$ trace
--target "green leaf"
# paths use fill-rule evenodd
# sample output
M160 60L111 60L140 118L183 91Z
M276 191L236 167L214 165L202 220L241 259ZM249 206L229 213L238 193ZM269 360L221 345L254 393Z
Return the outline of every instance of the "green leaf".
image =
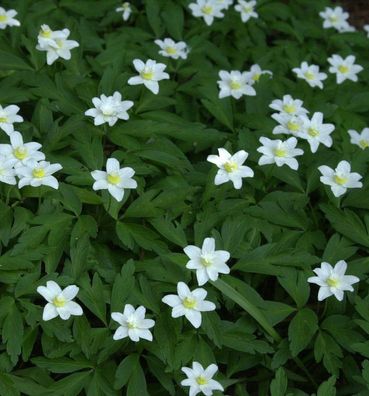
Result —
M317 392L317 396L336 396L336 390L335 388L336 378L335 376L331 376L328 380L322 383L319 387Z
M314 335L318 329L318 319L314 311L308 308L302 308L294 317L290 323L288 330L288 336L290 343L290 348L292 356L296 356L303 350L307 347Z
M275 377L272 381L270 385L270 388L271 396L285 396L286 394L288 383L287 375L286 375L285 371L281 366L276 372Z

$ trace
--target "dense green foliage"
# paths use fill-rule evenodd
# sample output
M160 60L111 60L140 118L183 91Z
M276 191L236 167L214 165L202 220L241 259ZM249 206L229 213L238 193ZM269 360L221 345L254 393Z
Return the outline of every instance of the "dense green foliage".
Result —
M368 172L369 152L350 144L347 129L360 130L367 125L369 112L369 81L368 40L363 32L343 33L323 29L319 13L329 2L324 0L258 1L259 18L244 24L233 9L210 27L189 12L187 0L153 0L133 2L135 10L127 23L115 12L116 2L111 0L5 0L1 6L17 9L21 27L0 31L0 105L18 104L25 122L16 126L27 141L39 141L49 161L62 163L63 168L57 175L60 189L0 186L0 327L3 341L0 347L0 394L6 396L26 395L107 396L184 395L189 391L179 385L184 376L180 369L195 360L207 365L216 362L220 368L217 377L229 395L321 395L369 395L369 303L368 290L369 258ZM324 112L326 121L335 124L332 149L322 147L313 155L305 141L298 144L306 152L299 159L299 170L258 165L259 136L274 138L271 132L275 125L268 104L286 94L303 100L307 110ZM190 243L200 247L204 238L214 236L218 248L231 252L231 274L205 285L209 299L217 304L217 310L203 315L203 324L197 331L184 318L172 319L170 308L161 302L163 295L175 292L179 280L196 287L195 274L185 268L187 258L182 249ZM335 53L345 56L353 54L364 68L357 83L337 84L331 74L322 90L312 89L290 71L304 61L318 64L327 73L327 58ZM318 286L306 283L314 268L324 260L333 264L342 259L348 261L348 273L360 277L354 293L347 293L342 303L331 297L322 303L317 303ZM41 321L45 302L35 289L53 279L63 286L75 284L81 288L76 300L83 306L85 316L62 320ZM115 201L105 192L93 192L91 170L101 169L111 155L136 171L137 190L127 191L121 204ZM126 303L146 306L149 317L155 319L152 342L113 341L112 335L117 326L110 320L111 311L121 311ZM232 152L243 149L249 153L248 163L256 177L245 180L242 190L235 190L230 183L214 186L216 167L205 160L221 146ZM273 79L265 74L255 86L258 95L237 101L232 98L218 99L218 70L245 70L255 63L273 72ZM73 50L72 59L46 66L45 54L35 49L39 28L44 22L56 29L69 28L81 47ZM91 99L101 94L111 95L115 90L134 102L129 121L119 121L114 127L97 126L83 113L91 107ZM328 187L319 182L318 165L334 166L344 158L363 176L364 188L349 191L341 200L334 197ZM168 65L169 80L160 82L160 92L157 96L140 86L127 86L127 79L136 74L131 64L134 59L155 59ZM161 57L153 40L166 37L184 41L192 48L187 60L176 61ZM0 143L8 143L8 137L1 132Z

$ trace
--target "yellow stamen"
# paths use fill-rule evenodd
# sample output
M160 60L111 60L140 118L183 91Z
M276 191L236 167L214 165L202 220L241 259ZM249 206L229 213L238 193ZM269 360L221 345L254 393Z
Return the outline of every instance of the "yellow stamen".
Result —
M346 177L341 177L337 175L334 176L334 180L337 184L341 185L345 184L348 180L348 178Z
M260 73L256 73L252 78L253 81L258 82L260 78L261 74Z
M244 6L243 8L243 12L245 13L249 13L253 12L253 8L249 6Z
M315 74L313 72L309 71L308 71L304 74L307 80L313 80L315 78Z
M212 263L210 259L205 257L201 257L200 261L203 266L205 267L209 267Z
M7 15L0 15L0 22L4 22L8 19Z
M296 107L293 105L285 105L284 104L283 109L286 113L291 114L296 112Z
M50 30L41 30L39 33L40 36L46 38L50 38L51 36L52 31Z
M338 18L336 15L331 15L329 18L329 19L332 23L337 22Z
M201 10L204 14L208 15L212 14L213 11L213 7L209 5L206 5L202 7Z
M186 297L183 301L183 303L182 301L184 307L188 309L193 309L195 308L197 304L196 300L192 298Z
M135 322L131 321L126 323L128 324L127 325L128 329L133 329L137 328L137 326Z
M148 80L152 80L154 75L153 71L145 71L145 70L140 74L143 79Z
M233 162L229 161L231 162L226 162L224 165L224 169L229 173L233 172L238 169L238 167L237 163Z
M360 140L359 143L360 147L364 149L368 147L369 147L369 141L364 139Z
M38 178L43 178L45 175L46 174L44 169L42 168L35 168L32 172L33 177Z
M285 157L287 153L287 150L286 150L282 148L276 148L274 152L275 156L280 157Z
M319 131L317 129L313 128L309 128L308 130L308 134L313 137L315 137L319 135Z
M64 41L59 39L56 39L55 41L59 48L62 48L64 45Z
M209 382L208 381L205 377L200 375L200 376L196 378L196 382L200 385L205 385Z
M17 148L13 150L13 153L16 158L20 160L24 160L27 156L28 155L27 150L25 147L17 147Z
M110 173L112 174L108 174L107 179L108 183L115 185L119 184L121 180L121 176L120 178L119 174L115 173Z
M165 50L167 54L172 55L176 54L177 53L177 49L174 47L166 47Z
M338 67L338 70L342 73L344 74L348 72L349 71L349 67L345 66L346 65L342 65Z
M0 117L0 123L6 123L8 121L7 117Z
M52 301L53 305L59 308L60 308L65 306L66 302L65 298L61 296L59 296L55 297Z
M234 90L240 89L241 88L241 84L237 81L231 80L230 84L229 84L231 89Z
M298 123L291 121L290 120L287 124L287 127L290 131L295 132L299 131L300 129L300 125Z
M331 277L327 279L326 282L329 287L339 287L337 286L341 283L340 282L338 279L332 278Z

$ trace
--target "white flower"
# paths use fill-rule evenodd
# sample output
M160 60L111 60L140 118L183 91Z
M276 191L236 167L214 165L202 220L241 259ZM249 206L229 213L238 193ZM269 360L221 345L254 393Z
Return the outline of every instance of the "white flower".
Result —
M215 3L221 7L223 9L227 9L233 4L233 0L215 0Z
M252 169L246 166L242 165L248 157L248 153L242 149L233 155L230 154L226 149L222 148L218 148L219 155L209 155L206 160L215 164L219 169L217 173L214 181L215 185L219 185L227 182L232 181L235 189L240 189L242 186L242 178L249 177L253 177L254 173Z
M165 79L169 79L169 74L164 72L166 65L161 63L158 63L154 60L149 59L145 63L138 59L134 59L133 63L136 70L140 75L132 77L128 80L128 85L135 85L144 84L149 90L155 94L158 94L159 90L159 86L158 81Z
M215 242L214 238L205 238L201 249L193 245L190 245L184 248L184 252L190 259L186 265L187 269L196 269L196 275L199 286L204 285L209 279L215 281L218 279L219 273L224 274L229 274L230 269L226 263L229 260L230 256L229 252L222 250L215 250Z
M321 173L320 181L324 184L331 186L331 189L335 197L339 197L344 194L345 194L348 188L360 188L363 186L361 182L362 176L357 173L351 173L351 167L349 162L342 160L337 166L334 170L329 167L324 165L319 167L318 169Z
M363 28L366 33L367 33L367 37L369 38L369 24L365 24Z
M257 2L253 0L251 1L238 0L238 4L235 6L235 10L241 13L241 18L242 22L246 22L251 18L258 18L258 14L255 11L256 3Z
M69 30L67 29L52 31L48 25L44 24L42 24L38 36L38 49L42 49L46 50L51 46L55 47L56 45L56 40L63 40L67 38L69 34Z
M151 319L145 319L146 310L144 306L139 306L136 310L131 304L126 304L123 313L117 312L112 312L111 315L112 319L120 325L115 332L113 336L113 340L119 340L128 337L133 341L138 342L140 338L150 341L152 341L153 337L151 332L149 329L155 325L155 321Z
M326 79L328 74L320 72L320 69L318 65L310 65L309 66L307 62L302 62L300 66L300 68L296 68L292 69L296 74L298 78L300 78L306 81L311 87L315 87L316 86L322 89L323 85L322 81Z
M4 8L0 7L0 29L4 29L8 26L20 26L20 22L18 20L14 18L17 14L18 13L14 9L6 10Z
M100 98L96 97L93 98L92 101L95 107L90 109L85 112L85 115L89 116L94 117L94 125L99 125L107 123L111 126L115 125L118 119L127 120L130 118L127 112L135 103L131 101L122 101L122 97L119 92L115 92L112 96L101 95Z
M182 371L187 375L187 379L181 381L181 386L190 386L189 396L195 396L200 393L202 393L207 396L213 395L213 391L218 390L223 392L225 390L219 382L212 379L212 378L217 371L218 370L218 366L214 364L209 365L205 370L200 363L194 361L192 364L192 368L186 367L182 367Z
M317 284L320 288L318 294L318 301L321 301L333 295L338 299L336 300L342 301L344 296L344 291L354 291L352 284L359 282L360 280L358 277L350 275L345 275L347 264L344 260L340 260L335 264L334 269L330 264L326 262L322 262L321 268L317 268L312 271L318 276L309 277L307 281L311 283Z
M246 72L249 84L252 85L258 82L262 74L269 74L271 77L273 74L271 71L267 70L262 70L258 64L255 64L251 66L250 71Z
M0 104L0 127L3 131L9 135L14 131L14 128L13 123L23 122L23 118L19 115L17 114L20 108L18 106L14 105L10 105L6 107L2 107Z
M271 164L275 163L279 167L283 166L284 164L290 167L291 169L296 170L298 169L298 161L293 157L298 156L303 154L303 150L296 148L297 140L295 137L291 137L285 141L277 140L271 140L265 137L261 137L259 140L263 146L258 148L257 151L263 154L260 158L258 164L260 165Z
M122 17L124 21L127 21L129 18L132 12L132 10L131 6L129 2L123 2L121 6L117 8L116 7L116 12L120 12L122 13Z
M27 161L25 166L21 166L16 168L16 172L19 178L18 187L21 188L27 185L34 187L38 187L42 185L49 186L58 190L59 184L56 178L52 174L62 169L61 165L57 163L51 165L49 162L43 161L38 162L33 160Z
M351 139L350 140L351 143L357 145L362 149L366 149L369 145L369 128L365 128L359 133L354 130L348 130Z
M44 308L43 313L43 320L46 321L50 320L58 316L63 320L68 320L72 315L77 316L83 315L83 311L80 305L73 301L72 301L78 293L79 289L76 285L71 285L62 290L56 282L52 281L47 281L46 286L39 286L36 291L45 298L48 302Z
M303 126L303 122L301 116L290 115L283 113L275 113L270 116L280 124L273 129L272 134L279 134L296 135L302 131Z
M0 155L0 182L1 182L12 185L16 185L17 183L15 176L16 176L16 173L14 169L14 165L16 161L6 156Z
M323 28L327 29L332 27L340 31L348 22L347 21L349 17L348 13L343 11L342 7L336 7L334 8L326 7L325 10L319 13L320 17L323 18Z
M311 149L312 153L316 152L318 148L320 143L321 143L327 147L331 147L333 143L332 137L330 136L336 127L332 124L323 124L323 113L319 112L315 112L310 120L306 115L301 117L303 121L303 130L298 133L298 137L302 138L308 141Z
M218 85L220 89L219 96L221 99L232 95L236 99L240 99L242 95L247 95L252 96L256 95L255 89L250 85L248 76L247 72L233 71L229 72L222 70L218 73L221 80L217 81Z
M344 59L340 56L335 53L332 57L328 58L328 62L332 65L329 69L329 73L336 73L336 78L337 84L341 84L343 82L347 79L357 82L358 80L357 74L363 70L362 66L354 64L356 59L353 55L348 56Z
M78 42L74 40L67 40L70 34L69 29L64 29L61 31L53 31L46 25L42 25L38 37L38 45L35 47L40 51L47 51L47 64L52 65L59 57L63 59L67 60L71 59L71 50L79 46Z
M200 328L202 320L201 312L206 312L215 310L216 307L214 303L205 300L208 292L204 289L199 287L191 292L187 285L183 282L178 282L177 287L177 291L178 295L171 294L163 297L162 301L166 304L173 308L172 311L172 317L175 318L185 316L195 328Z
M283 114L286 114L290 116L300 116L309 113L309 111L303 107L302 108L303 102L303 101L298 99L294 99L289 95L284 95L282 100L278 99L277 100L273 100L269 107Z
M186 43L182 41L178 42L177 43L170 38L166 38L163 40L158 40L160 39L155 40L155 44L157 44L160 48L159 54L165 57L168 57L174 59L180 59L178 58L186 59L189 51L188 47Z
M136 173L133 169L129 167L120 168L119 161L114 158L108 158L106 165L106 172L98 170L92 171L91 174L95 181L93 185L93 190L97 191L98 190L107 189L112 196L119 202L123 200L124 194L124 189L133 189L137 188L137 182L131 177Z
M340 33L351 32L355 32L356 30L356 28L348 23L349 22L344 22L338 29L338 30Z
M24 143L21 133L15 131L10 134L10 140L11 144L0 144L0 155L4 155L8 158L15 160L14 165L17 168L21 166L26 166L28 160L40 161L45 159L45 154L38 150L42 147L40 143L34 142Z
M215 0L197 0L197 3L190 3L189 6L192 12L193 16L198 17L203 17L206 24L210 26L213 22L215 17L218 18L222 18L225 16L222 12L223 6Z

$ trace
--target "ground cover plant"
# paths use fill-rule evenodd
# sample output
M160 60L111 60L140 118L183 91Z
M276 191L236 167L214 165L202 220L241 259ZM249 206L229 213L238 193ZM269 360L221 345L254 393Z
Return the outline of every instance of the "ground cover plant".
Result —
M369 299L368 295L369 251L368 180L369 145L368 32L355 30L343 9L324 0L259 1L205 0L150 0L119 4L110 0L13 0L0 3L0 291L0 395L88 395L189 395L369 395Z

